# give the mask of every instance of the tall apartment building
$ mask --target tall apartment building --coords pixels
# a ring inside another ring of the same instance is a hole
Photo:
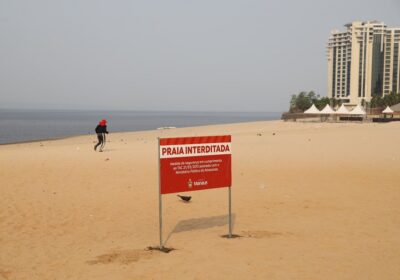
[[[328,97],[339,99],[350,105],[355,105],[359,104],[364,100],[370,102],[372,95],[379,95],[383,96],[392,92],[400,93],[400,28],[388,28],[383,22],[371,21],[366,22],[355,22],[345,25],[347,29],[344,33],[336,30],[332,31],[329,39],[328,48]]]

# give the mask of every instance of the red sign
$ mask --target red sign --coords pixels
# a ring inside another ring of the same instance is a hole
[[[189,137],[175,138],[160,138],[159,154],[160,166],[160,180],[161,194],[192,191],[231,186],[231,135],[225,135],[223,136]]]

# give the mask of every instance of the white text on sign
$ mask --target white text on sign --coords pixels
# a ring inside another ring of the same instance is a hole
[[[160,146],[160,158],[167,158],[186,157],[201,156],[216,155],[231,154],[231,143],[208,143],[206,144],[196,144],[176,145]]]

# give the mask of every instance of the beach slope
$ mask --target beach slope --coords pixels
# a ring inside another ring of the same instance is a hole
[[[374,124],[287,123],[279,121],[271,121],[127,133],[110,133],[104,153],[93,152],[95,136],[72,137],[67,139],[0,146],[0,276],[0,280],[23,279],[114,279],[333,279],[398,279],[400,270],[400,123]],[[232,190],[234,222],[233,232],[243,237],[234,239],[221,238],[227,231],[228,192],[227,188],[187,193],[193,197],[189,203],[184,203],[175,195],[163,195],[164,217],[164,240],[166,246],[176,249],[168,254],[145,250],[149,246],[158,246],[158,200],[157,137],[202,136],[232,134],[233,185]]]

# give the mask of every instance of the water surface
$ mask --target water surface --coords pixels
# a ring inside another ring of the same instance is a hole
[[[0,144],[59,138],[77,135],[94,134],[94,129],[100,119],[105,118],[108,120],[108,131],[114,132],[153,130],[162,127],[170,126],[177,127],[184,127],[205,125],[270,120],[275,120],[280,119],[281,113],[261,112],[253,112],[249,113],[243,112],[170,112],[148,111],[85,111],[65,110],[61,111],[45,110],[18,110],[0,109]]]

